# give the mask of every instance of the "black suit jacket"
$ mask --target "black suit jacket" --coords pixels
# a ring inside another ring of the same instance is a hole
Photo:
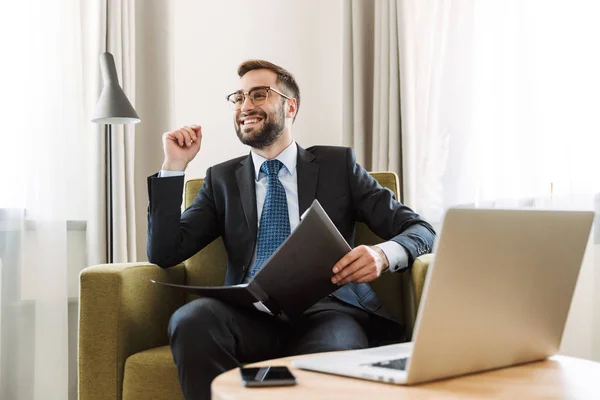
[[[159,178],[155,175],[148,178],[149,198],[148,244],[147,251],[149,261],[165,268],[175,265],[189,258],[221,235],[228,255],[228,262],[225,285],[234,285],[242,282],[249,267],[256,244],[258,225],[255,185],[255,171],[250,154],[208,168],[204,184],[191,206],[181,215],[180,208],[184,177]],[[317,146],[305,149],[298,146],[297,173],[299,213],[303,214],[316,197],[344,237],[353,247],[355,226],[357,221],[366,223],[374,233],[387,240],[392,240],[403,246],[409,254],[409,267],[416,257],[431,251],[435,235],[433,228],[410,209],[396,200],[390,190],[381,187],[375,179],[356,162],[354,151],[347,147]],[[333,294],[344,301],[386,318],[392,318],[368,284],[348,283]]]

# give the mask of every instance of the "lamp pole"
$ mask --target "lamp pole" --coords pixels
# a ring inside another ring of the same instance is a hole
[[[105,180],[106,190],[106,237],[107,249],[106,254],[108,263],[112,263],[114,261],[113,240],[113,197],[112,174],[112,124],[108,123],[105,127],[106,132],[105,139],[105,152],[106,174]]]

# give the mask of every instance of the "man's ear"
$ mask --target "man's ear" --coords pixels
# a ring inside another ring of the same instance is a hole
[[[296,115],[297,111],[297,100],[294,98],[287,100],[287,107],[286,118],[292,118]]]

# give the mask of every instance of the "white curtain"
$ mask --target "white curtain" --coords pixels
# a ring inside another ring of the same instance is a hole
[[[592,17],[600,8],[600,4],[591,1],[537,0],[490,2],[467,1],[405,0],[402,4],[402,116],[407,202],[420,210],[430,219],[439,220],[445,208],[453,204],[495,202],[505,199],[523,199],[545,196],[593,195],[600,190],[599,170],[600,122],[596,116],[600,105],[600,73],[600,56],[593,50],[595,38],[600,37],[600,29]]]
[[[49,1],[43,0],[3,2],[0,6],[0,37],[3,57],[0,66],[2,81],[0,112],[2,124],[0,144],[0,398],[14,400],[76,398],[76,326],[78,273],[85,265],[85,251],[72,247],[84,233],[87,216],[87,181],[88,139],[92,133],[86,97],[88,63],[84,55],[94,47],[85,42],[91,37],[90,31],[84,34],[83,29],[91,26],[87,20],[93,7],[91,2],[76,0]]]
[[[414,207],[431,222],[438,226],[447,207],[458,204],[485,207],[521,206],[538,208],[589,209],[599,212],[600,130],[600,53],[596,50],[600,27],[596,20],[600,12],[600,2],[581,0],[531,0],[475,1],[402,0],[400,15],[402,19],[401,58],[402,120],[405,202]],[[568,354],[600,360],[600,279],[600,236],[596,225],[589,243],[563,341],[563,351]]]
[[[401,2],[399,13],[401,18],[400,41],[400,64],[402,132],[402,154],[404,166],[403,183],[404,203],[416,209],[429,220],[433,222],[440,220],[444,209],[442,185],[441,180],[445,172],[449,151],[450,129],[445,123],[449,113],[445,107],[457,105],[443,104],[442,93],[447,86],[452,84],[449,77],[450,65],[447,54],[449,43],[455,33],[453,30],[460,29],[463,22],[458,12],[458,5],[447,1],[427,0],[417,1],[405,0]],[[464,100],[468,101],[469,93],[467,89],[459,95],[467,94]],[[457,63],[463,60],[455,59]]]

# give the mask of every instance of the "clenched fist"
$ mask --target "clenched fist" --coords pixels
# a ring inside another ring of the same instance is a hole
[[[185,126],[177,130],[169,132],[165,132],[162,136],[165,159],[162,166],[162,170],[180,171],[184,171],[189,163],[196,155],[200,150],[202,138],[202,131],[201,126],[195,125]]]

